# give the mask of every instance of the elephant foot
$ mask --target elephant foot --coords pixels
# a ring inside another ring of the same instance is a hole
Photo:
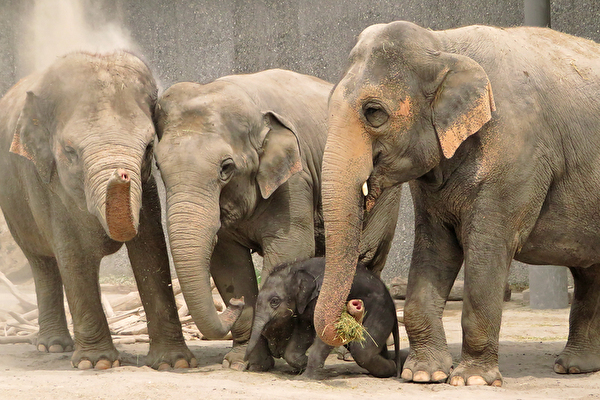
[[[452,368],[452,359],[450,354],[446,351],[442,353],[438,351],[438,356],[430,360],[426,361],[419,360],[418,355],[414,352],[409,350],[409,354],[404,363],[401,378],[405,380],[420,383],[437,383],[446,382]]]
[[[222,364],[222,368],[228,368],[241,371],[245,370],[249,365],[244,361],[244,357],[246,352],[247,344],[238,344],[240,345],[234,343],[234,347],[224,357]]]
[[[72,339],[68,333],[62,335],[48,336],[38,336],[36,343],[37,348],[39,352],[54,353],[71,352],[74,348],[74,343]]]
[[[451,374],[448,380],[448,384],[455,386],[493,386],[498,387],[502,386],[502,376],[497,366],[491,368],[485,369],[481,367],[469,366],[465,366],[461,363]]]
[[[82,370],[93,369],[102,370],[120,366],[119,355],[118,351],[113,346],[112,349],[104,351],[97,351],[99,350],[92,351],[76,350],[73,355],[71,361],[74,367]]]
[[[324,368],[307,368],[299,377],[300,379],[305,380],[322,380],[328,378],[330,375],[326,369]]]
[[[336,348],[335,347],[334,351],[337,355],[337,359],[340,360],[352,362],[354,361],[354,359],[352,355],[348,349],[344,346],[340,346]]]
[[[246,368],[250,371],[255,372],[264,372],[269,370],[273,368],[274,364],[274,359],[271,355],[267,348],[259,350],[258,346],[252,353],[248,359],[245,363]],[[238,347],[248,347],[244,345]],[[225,360],[224,363],[225,366]]]
[[[592,351],[578,352],[567,348],[556,358],[554,366],[554,372],[561,374],[574,374],[592,372],[600,370],[600,354]]]
[[[185,343],[174,345],[164,345],[153,343],[151,343],[149,352],[145,363],[152,368],[159,370],[183,369],[188,368],[196,368],[198,364],[197,360]]]

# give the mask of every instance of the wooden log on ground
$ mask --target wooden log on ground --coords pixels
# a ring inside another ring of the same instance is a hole
[[[26,311],[30,311],[37,308],[37,304],[35,303],[20,291],[1,271],[0,273],[0,281],[4,283],[9,289],[12,294],[18,299],[20,304]]]

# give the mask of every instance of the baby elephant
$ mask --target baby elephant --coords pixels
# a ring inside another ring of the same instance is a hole
[[[265,281],[258,296],[251,336],[247,350],[246,360],[250,355],[262,334],[267,340],[271,354],[275,357],[283,357],[289,365],[298,370],[304,370],[303,377],[316,378],[322,375],[324,363],[332,348],[317,337],[313,323],[314,308],[322,284],[325,265],[325,258],[313,258],[308,260],[281,265],[275,268]],[[366,328],[365,341],[361,343],[351,341],[347,346],[356,362],[376,377],[385,377],[396,376],[401,365],[398,338],[398,325],[394,303],[387,289],[381,280],[363,266],[359,264],[352,286],[347,305],[348,312]],[[395,356],[392,360],[386,346],[386,339],[393,333],[395,348]]]

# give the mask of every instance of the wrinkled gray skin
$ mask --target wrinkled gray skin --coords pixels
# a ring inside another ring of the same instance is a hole
[[[151,174],[153,146],[155,135],[152,118],[157,89],[151,73],[142,61],[125,51],[103,55],[73,53],[59,59],[45,71],[28,76],[15,85],[0,101],[0,204],[10,230],[32,267],[39,310],[39,330],[37,345],[40,351],[60,352],[74,350],[71,363],[78,368],[108,368],[118,364],[118,353],[113,344],[100,300],[98,274],[101,257],[115,252],[125,243],[147,317],[149,334],[151,339],[147,363],[154,367],[186,366],[196,362],[184,341],[172,291],[166,244],[160,220],[160,205],[155,181]],[[74,323],[74,342],[68,332],[63,303],[63,284]]]
[[[320,193],[320,168],[326,137],[327,101],[332,85],[313,77],[282,70],[268,70],[256,74],[228,76],[207,84],[179,83],[166,90],[157,104],[157,130],[160,140],[156,150],[157,161],[167,190],[167,220],[170,245],[178,277],[192,317],[203,334],[209,337],[222,337],[231,329],[235,348],[225,357],[224,366],[262,370],[270,369],[274,362],[263,339],[244,364],[245,344],[249,338],[258,288],[250,252],[255,251],[264,257],[262,277],[266,279],[274,265],[323,254],[324,243]],[[381,271],[394,233],[400,192],[395,188],[387,194],[388,202],[373,211],[366,226],[360,252],[374,270]],[[232,307],[228,307],[228,317],[220,319],[212,300],[209,281],[211,273],[224,302],[244,296],[246,307],[233,327]]]
[[[307,260],[276,267],[261,288],[258,296],[251,338],[247,350],[250,354],[261,335],[267,339],[271,354],[276,357],[283,357],[289,365],[300,371],[304,371],[302,375],[308,378],[320,378],[324,376],[323,366],[333,347],[326,344],[317,337],[313,324],[314,308],[322,283],[325,265],[325,258],[314,258]],[[348,299],[361,299],[364,307],[361,311],[362,322],[367,332],[364,343],[350,342],[347,346],[355,361],[376,377],[398,376],[401,361],[398,338],[398,326],[394,302],[385,285],[375,274],[360,265],[357,270]],[[389,354],[385,343],[390,334],[394,335],[395,353]],[[347,310],[352,315],[353,310]]]
[[[447,381],[453,385],[499,385],[503,382],[498,366],[498,345],[504,286],[512,257],[525,263],[569,266],[576,286],[566,347],[555,361],[554,370],[559,373],[590,372],[600,370],[600,247],[600,216],[598,209],[600,194],[600,44],[541,28],[516,28],[506,29],[478,26],[435,32],[404,21],[366,28],[351,53],[348,69],[331,96],[329,135],[323,162],[323,203],[327,250],[326,276],[315,313],[315,325],[325,342],[332,344],[332,325],[338,317],[348,293],[347,277],[354,273],[357,255],[356,245],[363,200],[360,188],[367,181],[370,201],[377,201],[378,191],[409,181],[415,207],[415,242],[410,270],[404,316],[411,350],[401,377],[417,382]],[[465,293],[462,316],[463,342],[461,362],[453,369],[441,320],[445,300],[464,261]]]

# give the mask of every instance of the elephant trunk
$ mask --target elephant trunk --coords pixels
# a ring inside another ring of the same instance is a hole
[[[130,195],[131,189],[131,182],[130,177],[126,170],[120,168],[115,170],[108,182],[106,192],[106,206],[105,210],[106,222],[110,237],[115,240],[123,242],[128,241],[136,237],[139,220],[132,212]]]
[[[217,339],[222,338],[230,331],[231,327],[242,312],[244,306],[243,299],[232,299],[226,310],[220,316],[217,312],[213,300],[210,282],[210,263],[212,252],[217,240],[217,233],[220,227],[220,219],[218,199],[218,195],[213,197],[203,196],[196,193],[182,193],[174,194],[168,193],[167,210],[168,232],[173,260],[182,291],[191,315],[195,323],[204,336],[210,339]]]
[[[357,322],[362,324],[365,312],[364,305],[363,301],[360,299],[352,299],[347,302],[347,311]]]
[[[252,328],[251,334],[246,351],[245,359],[247,360],[254,349],[258,343],[259,340],[267,323],[269,322],[268,319],[263,318],[255,313],[254,322]]]
[[[119,155],[116,150],[108,153],[101,151],[92,152],[85,160],[87,174],[85,183],[87,207],[89,212],[97,217],[104,229],[111,239],[121,242],[129,241],[137,234],[142,197],[141,171],[142,153],[129,156],[122,155],[130,153],[130,149],[118,149]]]
[[[359,243],[361,237],[364,199],[362,189],[372,170],[372,146],[370,138],[362,129],[351,107],[340,99],[341,94],[336,91],[332,96],[330,104],[330,127],[323,160],[322,181],[323,210],[326,240],[326,265],[322,287],[315,309],[315,329],[320,338],[329,345],[336,346],[343,344],[334,327],[346,307],[346,301],[350,291],[359,255]]]

